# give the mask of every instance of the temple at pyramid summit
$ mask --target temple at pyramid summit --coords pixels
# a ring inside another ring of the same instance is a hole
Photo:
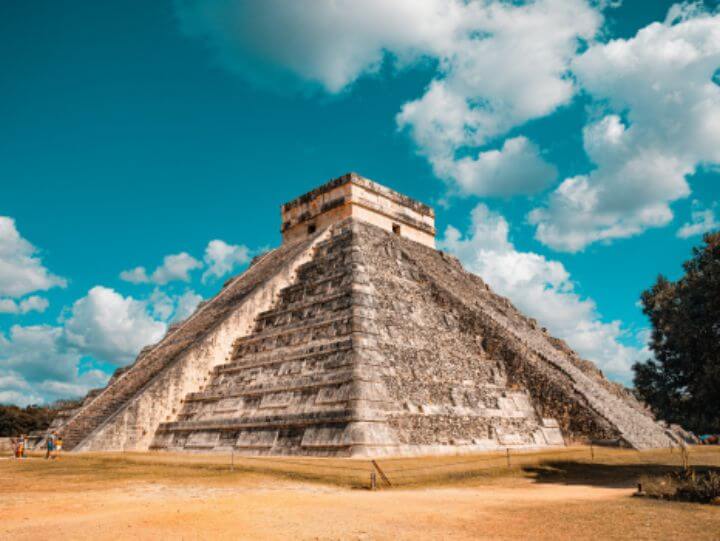
[[[79,451],[116,450],[225,451],[261,455],[369,456],[454,453],[511,448],[540,448],[599,441],[635,448],[666,447],[682,443],[682,430],[657,422],[626,388],[605,379],[600,371],[491,289],[480,277],[464,270],[457,258],[435,249],[434,209],[351,172],[281,206],[282,245],[256,258],[244,272],[228,281],[217,295],[201,305],[191,317],[171,327],[161,341],[142,350],[133,364],[117,371],[104,389],[90,392],[81,405],[56,422],[67,448]]]

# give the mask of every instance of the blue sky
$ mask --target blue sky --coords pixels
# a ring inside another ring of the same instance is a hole
[[[674,5],[670,2],[631,0],[587,4],[584,0],[537,0],[533,2],[355,2],[131,1],[7,2],[0,5],[0,305],[0,402],[30,403],[76,395],[102,384],[115,367],[129,363],[142,346],[159,338],[169,323],[183,317],[260,251],[279,244],[279,204],[351,169],[435,206],[441,245],[601,368],[612,378],[630,384],[630,363],[642,359],[647,322],[637,305],[638,295],[661,273],[675,278],[704,229],[718,227],[720,140],[720,22],[715,3]]]

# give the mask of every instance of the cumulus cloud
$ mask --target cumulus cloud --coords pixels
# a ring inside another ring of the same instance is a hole
[[[440,53],[439,73],[422,97],[404,104],[397,118],[398,126],[409,131],[420,153],[428,158],[436,176],[465,188],[468,170],[475,165],[477,170],[471,176],[483,186],[478,195],[506,195],[514,193],[532,193],[546,187],[554,178],[554,170],[542,160],[536,147],[525,144],[523,155],[526,170],[508,160],[498,161],[489,181],[483,181],[482,175],[488,173],[481,160],[458,160],[458,151],[482,146],[513,128],[550,113],[570,101],[576,91],[573,82],[567,73],[581,41],[593,38],[602,24],[602,16],[583,0],[539,0],[522,5],[502,2],[467,3],[466,33],[456,34],[451,46]],[[510,166],[510,173],[499,171],[501,166]]]
[[[205,250],[204,261],[207,267],[202,276],[202,281],[205,282],[212,278],[219,278],[228,274],[238,266],[250,262],[250,251],[245,245],[231,245],[221,240],[217,239],[209,242]]]
[[[112,289],[100,286],[96,286],[90,290],[86,296],[76,301],[63,321],[65,335],[68,343],[84,353],[119,366],[123,365],[131,361],[142,347],[158,341],[166,332],[166,323],[153,319],[149,313],[147,303],[129,297],[124,297]]]
[[[709,208],[705,208],[698,200],[694,200],[692,204],[691,216],[690,221],[683,224],[676,233],[676,236],[683,239],[703,234],[716,229],[720,229],[720,224],[715,215],[715,211],[716,203]]]
[[[202,296],[191,290],[187,290],[182,294],[177,297],[175,309],[172,321],[180,321],[185,319],[194,313],[200,303],[203,299]]]
[[[49,302],[44,298],[36,295],[32,295],[18,302],[8,298],[0,298],[0,313],[20,314],[24,314],[32,311],[43,312],[48,308]]]
[[[298,79],[312,82],[331,92],[339,92],[363,74],[377,71],[388,53],[393,52],[397,63],[404,64],[431,50],[445,47],[462,24],[466,10],[462,3],[455,0],[430,0],[419,2],[412,0],[366,0],[362,2],[347,0],[311,0],[250,2],[242,0],[181,0],[175,4],[181,28],[187,34],[205,40],[222,66],[243,77],[276,89],[295,88]]]
[[[60,398],[83,396],[89,389],[104,385],[108,377],[105,372],[96,369],[80,371],[83,359],[92,359],[116,366],[122,366],[131,362],[142,348],[161,339],[167,328],[166,321],[185,318],[194,311],[201,299],[194,291],[188,290],[181,294],[170,296],[158,291],[145,300],[126,297],[107,287],[96,286],[66,310],[57,325],[12,326],[7,335],[0,332],[0,401],[21,404],[47,402]]]
[[[20,235],[12,218],[5,216],[0,216],[0,296],[17,298],[36,291],[42,291],[57,287],[65,287],[67,283],[65,279],[51,273],[43,264],[36,247]]]
[[[152,283],[160,285],[164,285],[173,281],[179,281],[190,282],[190,272],[203,267],[202,263],[187,253],[182,251],[181,253],[168,255],[163,258],[163,263],[159,266],[148,276],[146,269],[141,266],[121,272],[119,276],[123,280],[134,284],[145,283]]]
[[[103,385],[109,376],[98,370],[91,370],[81,374],[78,369],[81,353],[68,345],[64,339],[62,328],[48,325],[26,326],[14,325],[10,330],[8,336],[0,333],[0,403],[14,403],[22,406],[34,403],[47,403],[59,398],[76,397],[84,395],[89,389]]]
[[[632,362],[645,358],[642,350],[624,345],[621,341],[627,337],[619,321],[603,322],[594,300],[581,297],[576,291],[576,285],[562,263],[548,259],[540,254],[517,250],[509,237],[509,225],[503,216],[491,211],[485,204],[478,204],[472,212],[472,224],[465,236],[453,226],[448,227],[440,244],[441,248],[455,254],[468,269],[482,277],[495,291],[509,298],[522,312],[535,318],[553,334],[564,339],[584,357],[593,361],[608,375],[625,383],[630,383]]]
[[[506,139],[500,150],[489,150],[481,152],[475,158],[467,157],[436,164],[436,168],[442,177],[454,178],[462,193],[480,196],[495,195],[508,195],[534,193],[547,187],[555,180],[557,173],[556,169],[541,158],[539,150],[536,145],[523,136]]]
[[[202,267],[202,263],[193,257],[183,251],[182,253],[165,256],[163,260],[163,264],[154,271],[151,278],[154,283],[162,285],[172,281],[180,281],[189,282],[190,278],[189,273],[193,270],[198,269]]]
[[[546,205],[529,213],[530,222],[537,226],[535,237],[552,248],[575,252],[594,242],[634,236],[649,228],[667,225],[673,218],[670,203],[691,194],[686,177],[694,173],[700,164],[720,163],[720,87],[715,79],[720,63],[720,14],[710,15],[696,6],[674,6],[665,22],[652,24],[638,31],[635,37],[594,44],[574,60],[572,68],[580,83],[592,96],[601,116],[587,125],[584,131],[584,147],[596,168],[588,174],[568,178],[552,193]]]
[[[398,127],[409,131],[421,154],[427,157],[439,177],[481,196],[537,192],[554,179],[554,169],[543,161],[537,148],[524,139],[507,141],[501,151],[481,148],[514,127],[547,114],[570,101],[576,90],[567,70],[582,41],[594,38],[602,23],[602,15],[585,0],[538,0],[524,4],[497,1],[469,2],[462,0],[395,1],[369,0],[362,2],[323,0],[299,0],[291,3],[275,0],[263,2],[188,0],[178,3],[178,17],[185,33],[205,39],[223,66],[242,76],[278,88],[297,87],[292,80],[309,81],[331,93],[342,91],[363,74],[376,72],[385,60],[401,68],[422,59],[435,63],[437,74],[422,96],[405,104],[397,116]],[[513,148],[521,146],[524,169],[507,159]],[[466,150],[480,152],[477,159],[459,159]]]
[[[122,271],[119,276],[121,280],[129,282],[134,284],[147,283],[151,282],[149,277],[148,277],[146,269],[141,266],[139,266],[129,270]]]
[[[192,314],[203,299],[202,296],[191,289],[188,289],[181,294],[170,294],[156,287],[148,301],[149,306],[153,316],[163,321],[176,322],[185,319]]]

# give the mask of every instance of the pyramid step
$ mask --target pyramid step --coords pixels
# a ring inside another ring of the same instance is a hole
[[[298,378],[289,378],[287,383],[270,387],[258,386],[249,387],[229,392],[217,393],[213,393],[211,389],[197,393],[190,393],[185,399],[185,403],[200,401],[215,401],[227,398],[235,398],[249,396],[261,396],[271,394],[287,392],[292,392],[346,384],[354,381],[352,370],[346,370],[345,373],[326,379],[316,380],[312,377]]]
[[[309,347],[305,345],[294,348],[287,348],[269,353],[258,353],[242,357],[242,360],[236,360],[216,367],[211,374],[216,375],[223,373],[230,373],[263,366],[271,366],[277,364],[303,361],[325,356],[351,351],[353,347],[352,338],[342,337]]]
[[[237,340],[233,347],[233,358],[237,358],[241,355],[248,353],[257,353],[263,345],[274,348],[302,344],[325,338],[332,338],[349,335],[353,328],[353,315],[349,311],[343,315],[329,318],[319,318],[284,327],[279,330],[272,329],[268,331],[242,337]],[[298,337],[299,341],[293,342],[292,336]],[[268,345],[269,341],[273,343]]]
[[[349,408],[339,409],[300,414],[252,416],[219,419],[184,421],[179,421],[163,423],[158,427],[158,432],[173,431],[171,432],[205,430],[225,430],[266,427],[271,428],[292,426],[297,427],[323,424],[344,424],[357,419]]]
[[[261,313],[257,316],[257,320],[262,320],[289,312],[302,309],[327,302],[331,301],[337,298],[349,295],[352,291],[351,286],[352,282],[352,278],[350,274],[343,274],[339,275],[334,275],[331,279],[320,282],[325,283],[339,279],[347,279],[347,283],[337,284],[342,287],[330,288],[327,290],[305,296],[295,301],[283,300],[275,307]]]
[[[260,314],[256,321],[255,332],[257,333],[291,324],[300,324],[304,321],[310,321],[327,314],[349,309],[352,302],[352,291],[346,290],[316,297],[286,306],[281,306],[277,309]]]
[[[299,283],[293,284],[281,289],[279,295],[280,303],[289,302],[288,299],[294,295],[308,291],[333,282],[341,282],[347,280],[352,277],[351,269],[347,268],[329,275],[322,276],[310,281],[303,281]]]

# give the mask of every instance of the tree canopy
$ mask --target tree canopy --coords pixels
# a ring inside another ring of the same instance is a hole
[[[658,417],[683,426],[698,433],[720,433],[720,231],[704,235],[702,246],[694,248],[692,258],[683,264],[685,275],[674,283],[660,275],[653,286],[642,293],[641,299],[644,313],[649,317],[653,329],[649,345],[655,358],[634,365],[634,384],[638,396],[649,404]]]

